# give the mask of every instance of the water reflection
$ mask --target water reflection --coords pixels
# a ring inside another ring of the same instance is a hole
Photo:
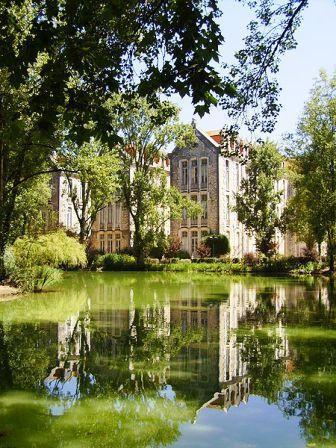
[[[50,421],[50,435],[61,428],[61,443],[72,443],[71,428],[82,435],[87,442],[81,446],[108,446],[117,441],[142,446],[177,443],[181,435],[180,423],[195,424],[209,412],[231,413],[231,408],[250,407],[250,396],[266,399],[269,406],[275,404],[284,416],[298,419],[299,429],[293,436],[319,446],[335,443],[336,437],[336,381],[336,336],[334,306],[335,296],[333,284],[320,280],[305,282],[265,279],[203,277],[186,279],[180,276],[122,274],[87,276],[73,274],[64,286],[64,290],[31,299],[25,322],[22,313],[27,305],[19,301],[10,308],[8,304],[1,304],[0,349],[1,364],[0,385],[2,391],[26,391],[49,397],[46,404],[49,414],[59,419]],[[119,423],[112,427],[108,424],[113,416]],[[135,425],[125,433],[130,417]],[[49,319],[44,312],[49,303]],[[38,319],[31,319],[35,310]],[[135,422],[143,427],[141,433]],[[247,438],[252,436],[245,430]]]

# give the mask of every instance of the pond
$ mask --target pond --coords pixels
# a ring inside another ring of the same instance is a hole
[[[315,447],[336,446],[336,348],[335,295],[332,283],[322,279],[296,280],[285,278],[273,278],[161,273],[68,273],[60,286],[51,291],[0,303],[0,446],[8,448],[35,447],[150,447],[163,446],[186,447]]]

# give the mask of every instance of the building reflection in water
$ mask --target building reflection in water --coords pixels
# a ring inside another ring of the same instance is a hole
[[[69,408],[81,397],[83,382],[87,382],[93,386],[95,380],[92,374],[86,372],[86,361],[87,355],[91,349],[89,325],[90,322],[89,309],[85,312],[79,312],[75,315],[71,316],[64,322],[58,324],[58,354],[57,365],[53,368],[48,376],[43,382],[50,396],[59,399],[50,409],[52,415],[59,415],[63,414],[65,410]]]
[[[259,303],[260,288],[254,285],[249,287],[239,281],[230,283],[227,293],[220,297],[209,298],[206,287],[191,283],[179,285],[173,293],[151,285],[145,304],[137,305],[136,288],[121,286],[117,284],[102,284],[97,292],[100,303],[58,325],[58,362],[44,382],[47,392],[60,400],[52,409],[53,415],[62,413],[99,381],[99,377],[89,372],[100,371],[96,364],[103,358],[116,365],[109,370],[111,376],[105,380],[118,393],[144,393],[152,385],[160,397],[172,399],[179,397],[192,402],[195,407],[195,415],[204,408],[214,408],[226,411],[231,407],[246,403],[253,388],[249,376],[247,364],[242,357],[243,341],[237,338],[237,331],[240,325],[256,313]],[[268,294],[276,322],[276,334],[279,341],[274,352],[274,359],[286,359],[289,349],[281,314],[284,307],[296,305],[300,297],[300,286],[286,290],[286,285],[276,284]],[[154,343],[168,341],[160,350],[153,348],[153,358],[148,355],[151,349],[150,343]],[[181,346],[175,351],[176,328],[181,334]],[[123,374],[113,375],[114,370],[123,369]],[[139,362],[138,353],[140,349],[143,359]],[[257,323],[252,318],[251,329]],[[200,335],[190,340],[190,334]],[[184,336],[189,338],[188,343],[184,343]],[[143,338],[150,333],[152,339]],[[302,286],[302,298],[305,291]],[[96,356],[90,358],[90,353]]]

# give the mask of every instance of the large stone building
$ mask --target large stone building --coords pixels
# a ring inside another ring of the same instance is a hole
[[[171,165],[171,185],[177,187],[183,194],[188,196],[193,200],[200,203],[204,210],[202,215],[194,218],[187,218],[186,214],[181,221],[171,221],[171,235],[180,239],[182,243],[182,248],[187,251],[193,256],[197,256],[197,247],[204,235],[211,233],[227,235],[230,243],[232,257],[240,257],[245,253],[254,251],[254,239],[248,236],[242,224],[238,221],[236,213],[231,210],[234,203],[234,195],[238,191],[241,180],[245,175],[245,166],[238,157],[226,157],[222,154],[219,142],[220,138],[219,131],[207,132],[196,129],[197,143],[194,147],[181,149],[175,148],[170,155]]]
[[[203,215],[189,219],[185,214],[180,221],[171,221],[171,236],[181,240],[182,248],[189,252],[191,256],[197,256],[197,247],[203,237],[208,233],[225,234],[229,239],[231,250],[230,256],[240,258],[245,254],[256,250],[254,238],[247,233],[243,225],[238,221],[237,214],[232,209],[235,203],[235,196],[240,187],[241,181],[246,175],[246,165],[241,161],[248,157],[248,149],[245,144],[240,146],[241,157],[223,155],[220,143],[221,139],[220,131],[214,131],[204,132],[200,129],[196,129],[197,144],[193,147],[181,149],[176,147],[170,155],[171,165],[171,185],[179,189],[182,194],[188,196],[203,207]],[[300,255],[304,247],[297,243],[295,237],[290,235],[284,235],[277,231],[275,239],[278,246],[278,253],[285,255]],[[290,193],[290,185],[287,179],[281,179],[275,186],[276,190],[282,192],[282,199],[277,211],[280,217]]]

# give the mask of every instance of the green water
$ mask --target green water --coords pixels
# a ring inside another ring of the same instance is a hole
[[[70,273],[56,290],[0,304],[0,447],[147,447],[164,446],[187,447],[336,447],[336,348],[335,295],[332,283],[322,279],[308,280],[157,273]]]

